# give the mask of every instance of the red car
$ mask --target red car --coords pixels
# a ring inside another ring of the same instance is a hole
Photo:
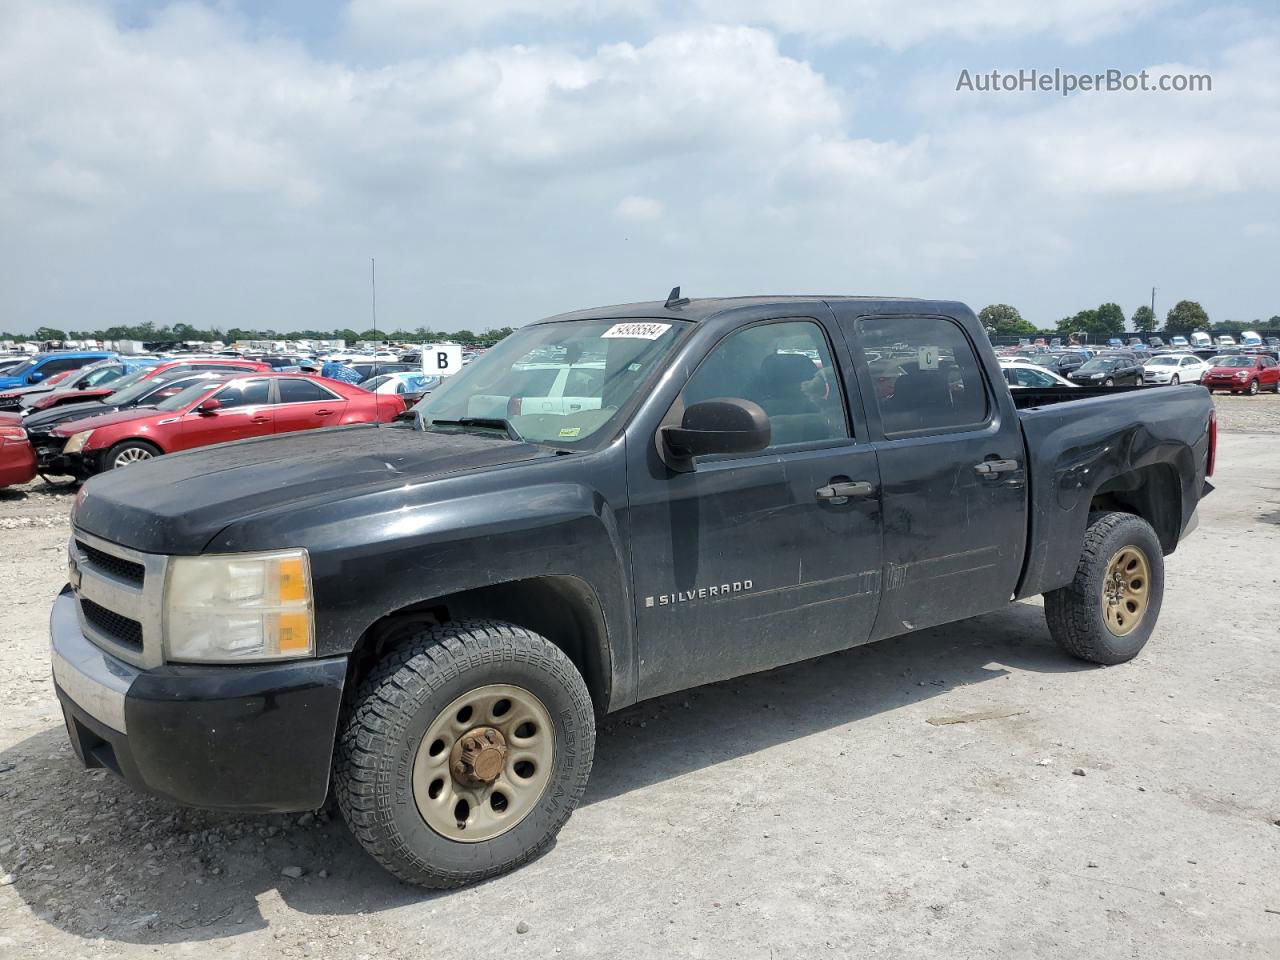
[[[271,368],[266,364],[249,360],[205,358],[191,358],[167,362],[135,371],[121,378],[108,381],[101,386],[96,385],[74,390],[60,389],[47,393],[29,404],[28,410],[39,411],[62,405],[100,399],[134,383],[144,380],[165,379],[185,373],[223,371],[229,373],[270,372]]]
[[[61,424],[52,433],[67,442],[51,471],[83,479],[96,473],[125,466],[165,454],[213,444],[315,428],[391,421],[406,408],[398,396],[373,394],[352,385],[305,374],[278,374],[263,376],[243,376],[218,382],[196,384],[153,407],[125,410]]]
[[[1280,394],[1280,363],[1267,355],[1235,355],[1218,358],[1213,367],[1205,373],[1201,383],[1211,391],[1226,389],[1234,394],[1245,393],[1253,395],[1268,389]]]
[[[17,425],[6,422],[0,424],[0,487],[29,482],[36,475],[36,463],[35,456],[24,429]]]

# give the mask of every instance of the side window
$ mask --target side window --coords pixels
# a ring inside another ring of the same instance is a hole
[[[705,400],[724,397],[747,399],[760,405],[770,417],[772,435],[770,448],[796,443],[849,437],[848,426],[838,378],[823,330],[813,321],[787,321],[756,325],[736,332],[718,344],[693,374],[681,394],[686,406]]]
[[[924,431],[944,431],[979,426],[987,420],[989,410],[986,389],[977,357],[959,326],[945,319],[924,317],[874,317],[859,321],[859,342],[870,368],[875,395],[885,436]]]
[[[286,379],[279,381],[280,403],[302,403],[335,400],[334,395],[319,385],[310,381]]]
[[[39,368],[39,372],[43,373],[46,378],[55,374],[80,368],[90,363],[93,359],[73,358],[50,359]]]
[[[263,380],[255,380],[241,385],[229,386],[215,395],[220,404],[224,408],[267,404],[269,395],[269,381]]]

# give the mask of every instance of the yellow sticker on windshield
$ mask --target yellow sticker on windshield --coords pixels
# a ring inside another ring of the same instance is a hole
[[[571,428],[563,428],[559,430],[559,438],[575,438],[579,436],[581,432],[581,427],[573,427]]]

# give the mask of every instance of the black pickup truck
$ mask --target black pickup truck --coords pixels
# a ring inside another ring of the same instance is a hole
[[[582,796],[592,764],[596,717],[645,699],[1003,608],[1010,600],[1043,594],[1049,631],[1070,654],[1107,665],[1133,659],[1155,629],[1164,587],[1164,559],[1190,530],[1213,467],[1216,427],[1204,388],[1009,390],[981,325],[962,303],[882,298],[683,299],[574,312],[521,328],[418,404],[409,422],[264,438],[171,456],[92,479],[75,499],[67,584],[51,611],[53,673],[74,749],[85,765],[108,767],[139,788],[189,805],[260,812],[317,809],[332,792],[364,848],[403,880],[447,887],[502,873],[545,850]]]

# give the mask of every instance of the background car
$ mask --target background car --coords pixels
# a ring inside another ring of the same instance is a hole
[[[1070,374],[1069,379],[1079,385],[1091,385],[1110,386],[1131,384],[1140,385],[1142,381],[1142,366],[1132,355],[1118,354],[1106,354],[1091,359]]]
[[[1235,340],[1232,336],[1226,335],[1219,335],[1214,342],[1218,347],[1233,347],[1237,345]]]
[[[69,376],[57,383],[46,382],[31,388],[19,397],[19,407],[25,410],[36,409],[45,409],[65,403],[75,403],[82,399],[109,394],[126,381],[131,382],[141,377],[164,361],[154,357],[128,357],[96,362],[73,372]]]
[[[427,375],[418,371],[382,374],[358,384],[360,388],[382,394],[389,394],[400,396],[407,406],[412,406],[441,382],[441,378]]]
[[[36,385],[12,387],[0,390],[0,411],[19,410],[24,399],[29,396],[43,394],[48,392],[58,385],[66,381],[78,372],[74,370],[69,370],[54,374]]]
[[[197,384],[151,408],[126,410],[61,424],[52,433],[66,444],[50,469],[80,479],[108,469],[116,469],[172,452],[226,442],[315,428],[391,421],[406,408],[398,397],[372,393],[351,385],[303,374],[241,376],[215,385]]]
[[[1144,361],[1143,370],[1143,383],[1177,385],[1183,383],[1199,383],[1204,375],[1212,366],[1206,361],[1189,353],[1159,354]]]
[[[32,448],[24,429],[19,425],[12,423],[0,423],[0,487],[29,482],[36,475],[36,463]]]
[[[1170,337],[1169,346],[1176,348],[1186,348],[1191,345],[1186,337],[1178,335]]]
[[[1280,364],[1274,358],[1264,355],[1232,355],[1217,358],[1218,362],[1206,373],[1202,382],[1211,391],[1225,389],[1234,394],[1244,393],[1255,395],[1264,390],[1280,393]]]
[[[71,352],[39,353],[0,376],[0,389],[32,386],[47,380],[55,374],[79,369],[97,361],[115,358],[115,353],[96,351],[94,352]]]
[[[254,361],[207,357],[198,357],[167,361],[151,360],[125,377],[104,382],[94,382],[92,386],[23,399],[22,405],[30,410],[44,410],[63,404],[103,398],[123,388],[144,380],[165,379],[197,371],[221,372],[226,373],[270,372],[270,366]]]
[[[135,382],[104,398],[59,406],[43,411],[29,411],[21,420],[36,456],[37,469],[43,472],[54,472],[55,463],[63,450],[65,439],[54,435],[54,429],[61,424],[120,411],[154,406],[196,384],[222,382],[233,376],[234,372],[192,372],[188,370],[176,370],[167,375]]]
[[[1065,387],[1077,389],[1078,385],[1049,370],[1032,365],[1022,364],[1007,364],[1002,363],[1001,367],[1004,378],[1012,389]]]

